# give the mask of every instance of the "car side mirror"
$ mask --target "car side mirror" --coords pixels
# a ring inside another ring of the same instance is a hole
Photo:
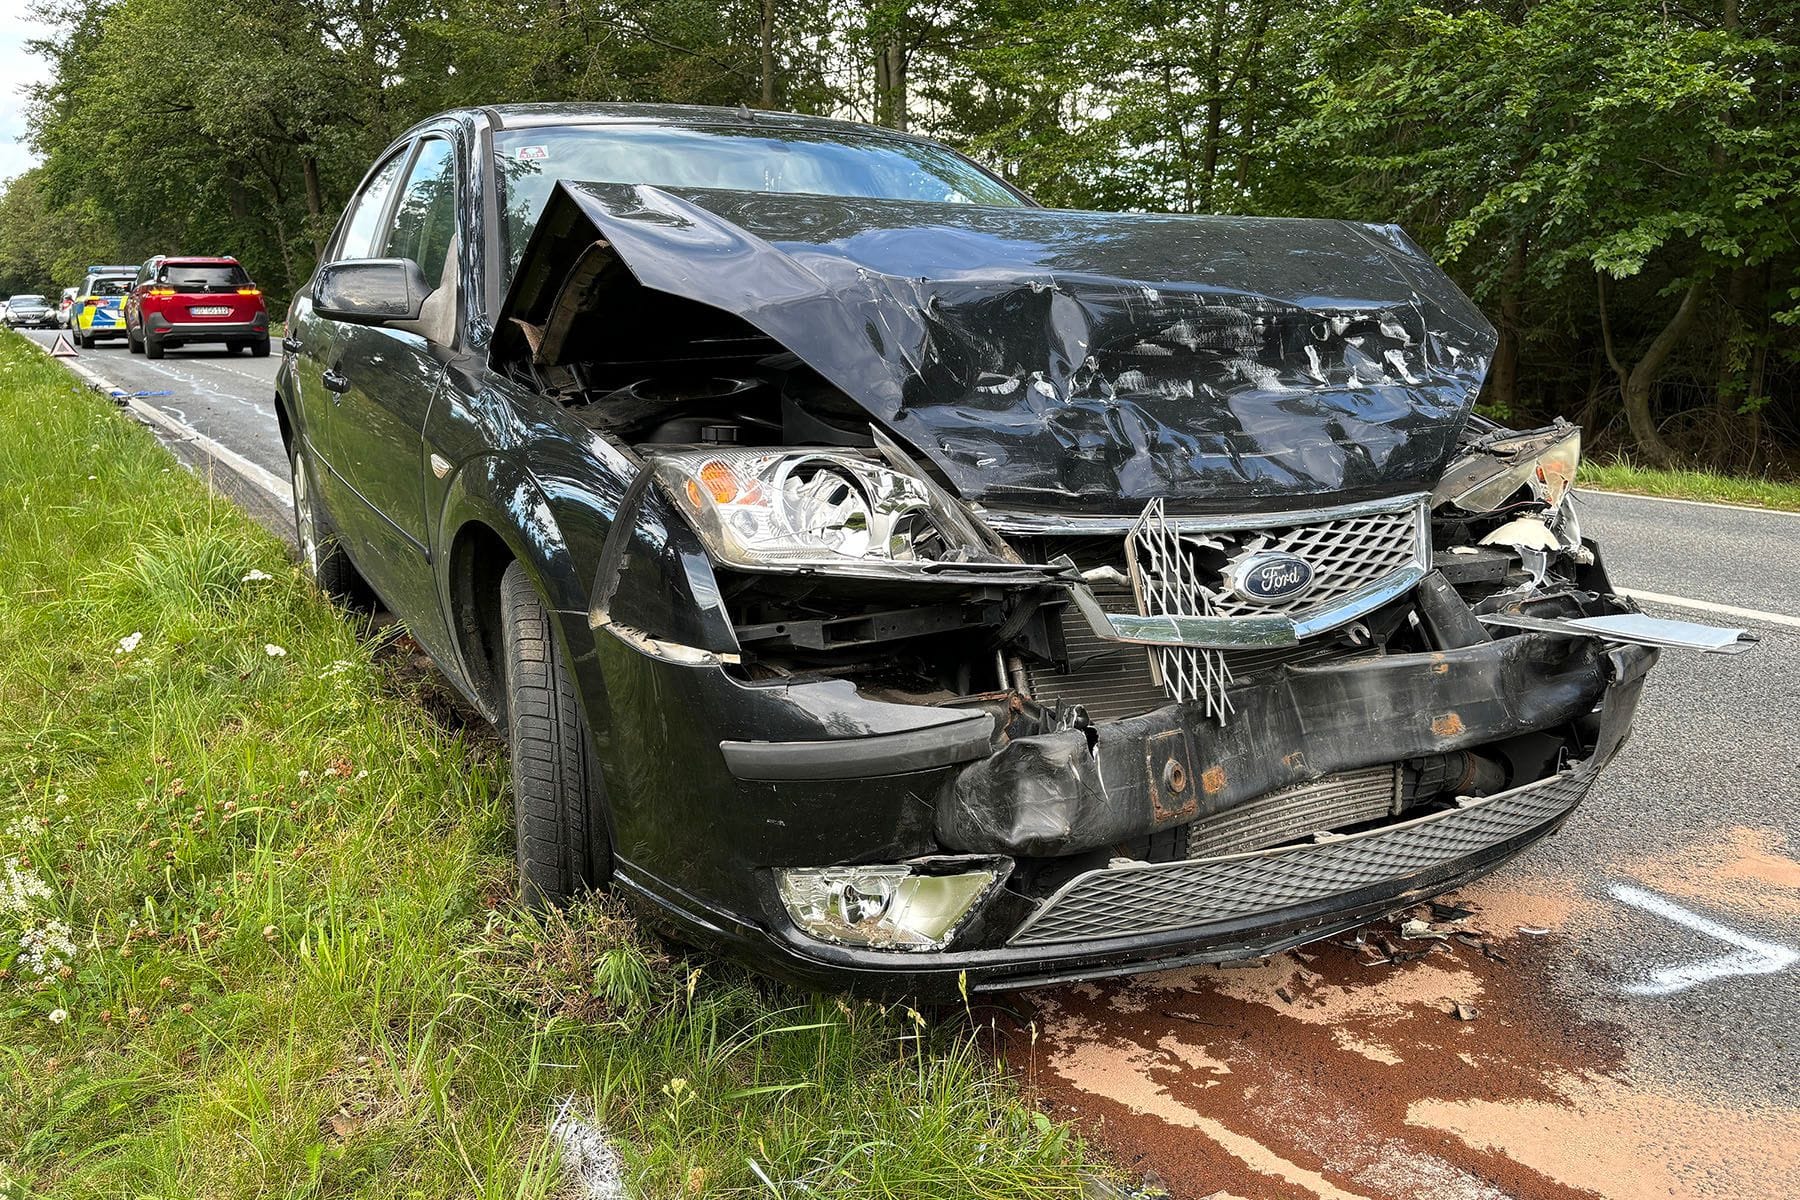
[[[346,259],[320,266],[313,288],[313,309],[321,316],[351,323],[378,326],[418,320],[424,300],[432,292],[418,263],[408,258]]]

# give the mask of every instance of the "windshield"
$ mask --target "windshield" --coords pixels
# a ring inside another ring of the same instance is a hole
[[[682,128],[618,125],[519,129],[495,134],[495,151],[508,282],[556,181],[650,184],[661,187],[806,194],[1010,206],[1022,205],[1019,197],[973,163],[940,146],[878,135],[769,128],[765,126]]]
[[[40,295],[22,295],[13,297],[10,302],[13,306],[45,306],[46,302],[44,297]]]
[[[130,291],[134,281],[132,277],[91,278],[83,294],[103,297],[122,296]]]

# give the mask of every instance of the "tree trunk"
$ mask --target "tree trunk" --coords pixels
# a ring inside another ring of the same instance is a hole
[[[762,0],[760,30],[760,107],[768,111],[775,107],[774,50],[775,0]]]
[[[1670,355],[1691,327],[1698,313],[1702,288],[1701,280],[1690,284],[1676,311],[1634,364],[1628,368],[1620,361],[1613,344],[1605,300],[1604,272],[1597,272],[1603,340],[1607,356],[1619,380],[1628,426],[1638,451],[1653,465],[1666,465],[1675,459],[1674,450],[1662,437],[1650,408],[1660,371]]]
[[[908,48],[896,34],[877,53],[875,78],[876,84],[875,123],[903,132],[908,130],[907,84]]]
[[[1487,384],[1486,404],[1503,413],[1513,412],[1518,400],[1518,365],[1523,315],[1522,292],[1526,263],[1526,243],[1522,235],[1512,241],[1509,257],[1500,280],[1498,341]]]
[[[316,255],[323,257],[325,237],[323,226],[324,205],[317,161],[316,157],[308,152],[301,155],[307,211],[313,231],[313,241]]]

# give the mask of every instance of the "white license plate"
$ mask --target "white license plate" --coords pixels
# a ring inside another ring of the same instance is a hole
[[[201,306],[190,308],[191,315],[207,317],[229,315],[231,311],[230,306]]]

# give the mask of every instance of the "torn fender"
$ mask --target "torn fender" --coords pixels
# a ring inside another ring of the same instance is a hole
[[[1495,332],[1469,299],[1397,227],[1319,220],[1102,213],[562,182],[550,197],[501,311],[491,352],[495,366],[552,370],[644,358],[627,329],[634,310],[631,288],[647,288],[728,313],[786,348],[933,461],[966,499],[1132,512],[1153,496],[1192,506],[1431,489],[1450,460],[1495,346]]]
[[[1095,849],[1216,814],[1269,792],[1333,773],[1470,747],[1559,725],[1591,710],[1616,674],[1615,660],[1628,663],[1635,679],[1655,661],[1656,651],[1539,634],[1527,634],[1440,652],[1389,656],[1310,667],[1289,667],[1276,677],[1231,689],[1235,720],[1223,728],[1209,723],[1191,706],[1175,705],[1087,730],[1074,729],[1012,739],[947,782],[937,808],[936,831],[941,845],[957,851],[1048,857]]]

